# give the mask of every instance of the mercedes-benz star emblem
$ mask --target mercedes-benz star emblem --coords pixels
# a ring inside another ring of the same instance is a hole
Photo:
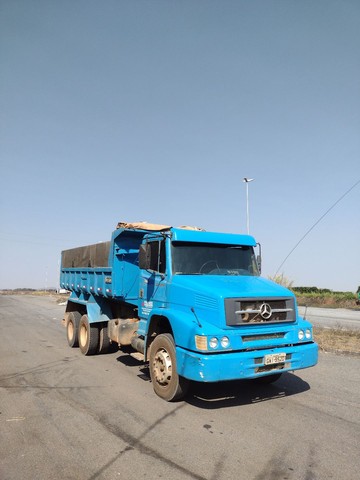
[[[260,307],[260,314],[263,319],[268,320],[271,316],[272,315],[272,311],[270,305],[266,303],[263,303]]]

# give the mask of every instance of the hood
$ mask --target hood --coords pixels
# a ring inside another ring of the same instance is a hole
[[[271,281],[261,277],[251,276],[231,276],[209,275],[177,275],[172,278],[172,285],[182,288],[190,292],[211,297],[221,298],[248,297],[252,298],[294,296],[291,291]]]

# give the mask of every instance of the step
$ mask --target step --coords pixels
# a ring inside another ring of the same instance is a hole
[[[144,362],[144,354],[143,354],[139,352],[131,352],[130,355],[131,356],[135,359],[139,361],[140,362]]]

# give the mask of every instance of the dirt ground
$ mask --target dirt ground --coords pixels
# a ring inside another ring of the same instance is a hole
[[[339,328],[335,329],[330,329],[318,328],[314,327],[314,337],[321,351],[345,354],[353,354],[360,355],[360,332],[345,330]]]

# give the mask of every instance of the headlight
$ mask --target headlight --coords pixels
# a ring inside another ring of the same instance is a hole
[[[203,351],[207,351],[210,349],[217,349],[219,346],[219,342],[221,346],[221,347],[225,349],[230,347],[230,341],[228,337],[226,336],[221,337],[220,342],[217,337],[210,337],[210,338],[204,335],[195,335],[195,345],[197,350]]]
[[[298,335],[299,340],[303,340],[305,336],[304,332],[303,330],[299,330]]]
[[[310,329],[306,329],[305,331],[305,335],[306,339],[311,339],[312,335],[311,331]]]

